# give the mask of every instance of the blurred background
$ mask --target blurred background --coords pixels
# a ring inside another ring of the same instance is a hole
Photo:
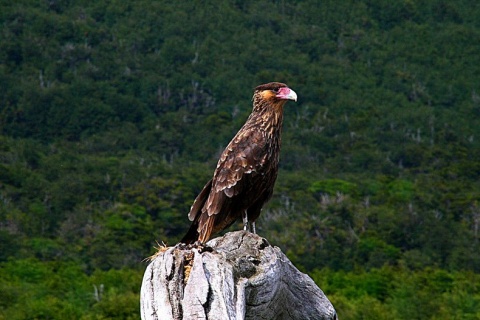
[[[286,105],[279,176],[272,199],[257,222],[258,233],[283,250],[297,267],[309,274],[330,298],[342,319],[480,319],[480,3],[465,0],[259,1],[37,1],[20,0],[0,2],[0,319],[139,319],[139,289],[146,263],[142,260],[155,252],[156,242],[174,246],[191,224],[186,215],[195,197],[212,174],[220,153],[249,115],[254,86],[271,81],[285,82],[298,94],[299,102]]]

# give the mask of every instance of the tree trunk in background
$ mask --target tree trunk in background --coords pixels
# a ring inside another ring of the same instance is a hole
[[[145,271],[141,291],[141,315],[143,320],[192,319],[226,320],[257,319],[337,319],[336,312],[332,305],[323,292],[309,276],[298,271],[278,247],[273,247],[264,239],[254,234],[243,231],[237,231],[209,241],[204,248],[188,248],[182,244],[161,250],[155,255]]]

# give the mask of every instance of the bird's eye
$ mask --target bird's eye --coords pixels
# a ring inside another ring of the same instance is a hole
[[[276,88],[272,90],[273,92],[278,93],[279,89],[280,88]]]

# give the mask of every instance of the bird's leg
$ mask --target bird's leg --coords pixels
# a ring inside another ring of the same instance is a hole
[[[244,231],[247,231],[248,229],[248,215],[246,209],[243,213],[243,221]]]
[[[255,221],[251,222],[250,227],[251,225],[251,232],[255,234],[256,234],[256,231],[255,222],[253,222]]]

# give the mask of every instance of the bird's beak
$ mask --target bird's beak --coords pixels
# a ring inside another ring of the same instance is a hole
[[[287,87],[283,87],[282,89],[281,87],[276,95],[276,98],[282,99],[289,100],[297,101],[297,96],[296,92]]]

